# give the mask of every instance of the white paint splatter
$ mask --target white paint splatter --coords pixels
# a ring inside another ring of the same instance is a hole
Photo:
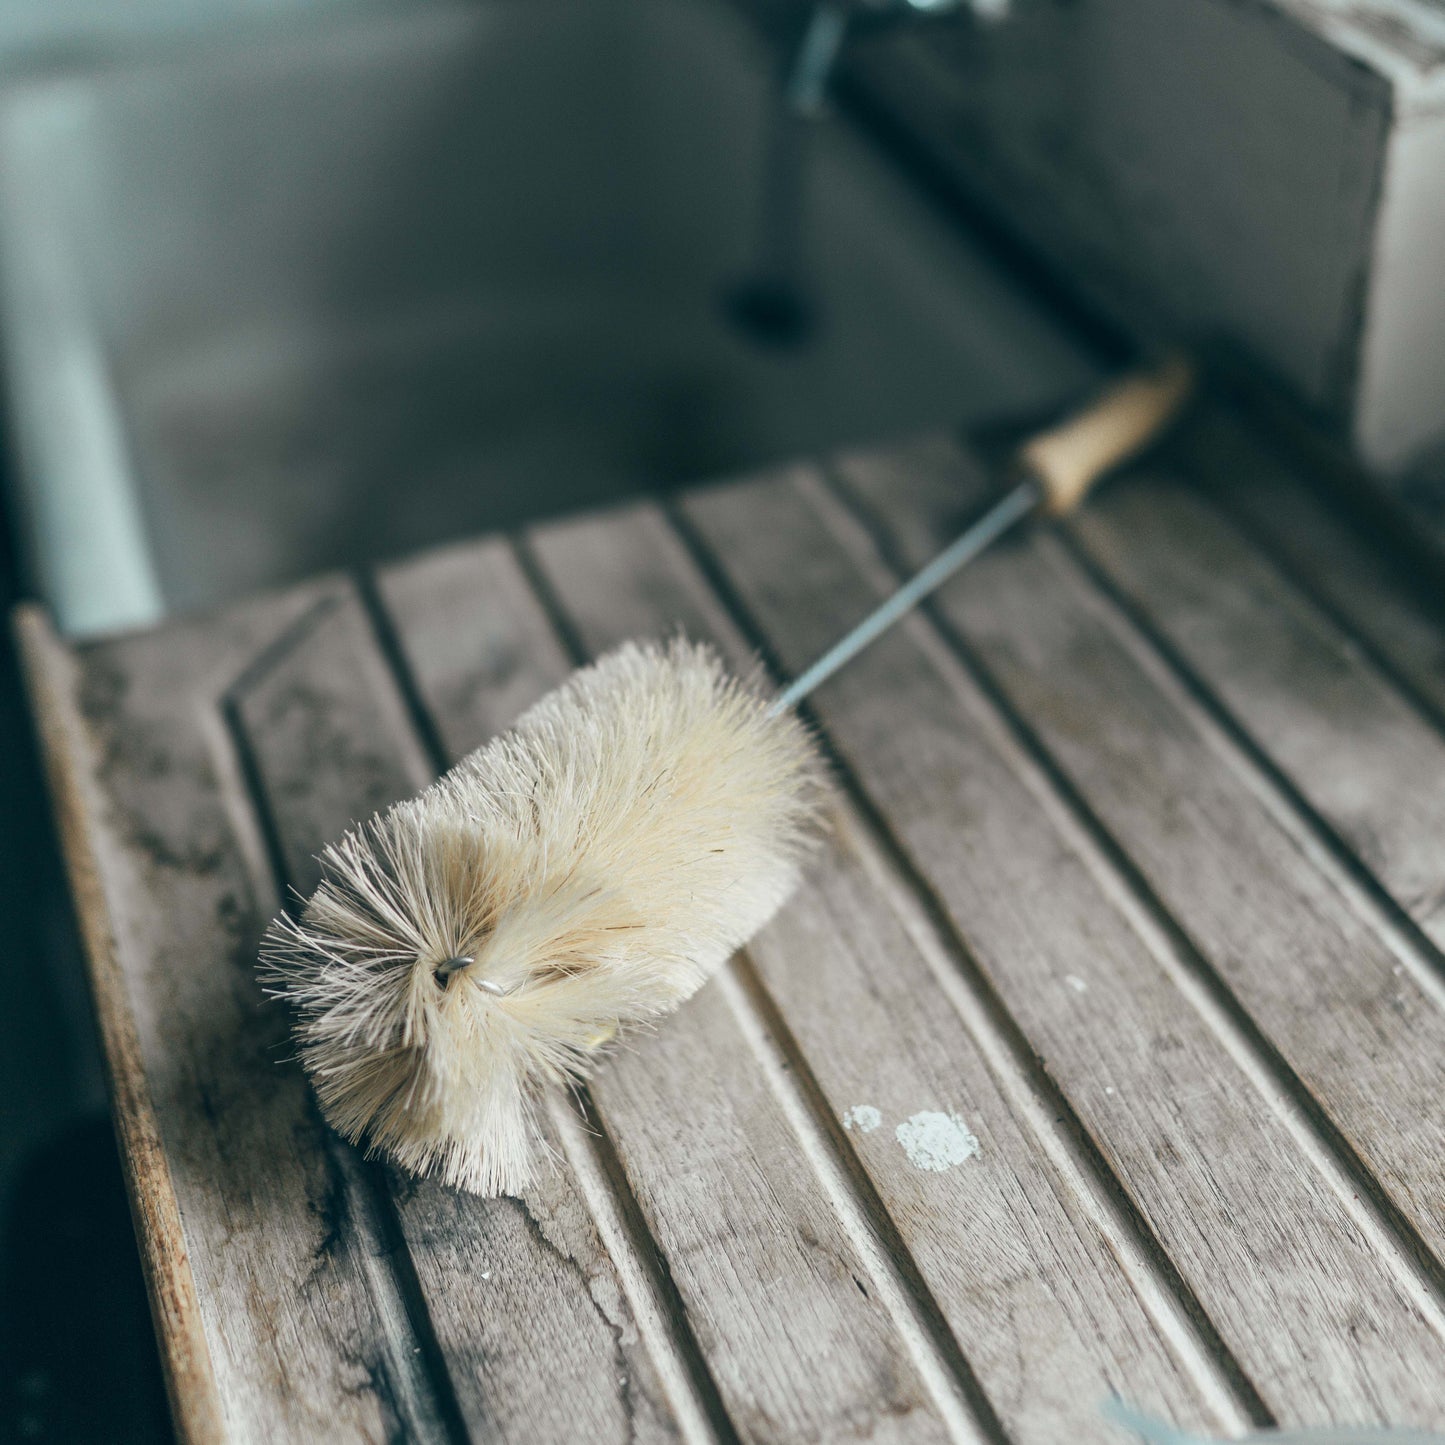
[[[882,1121],[882,1115],[875,1106],[860,1103],[848,1109],[842,1116],[842,1122],[845,1129],[856,1130],[861,1133],[868,1133],[878,1128]]]
[[[895,1136],[916,1168],[942,1173],[979,1153],[979,1142],[957,1114],[923,1110],[896,1127]]]
[[[1113,1086],[1105,1086],[1105,1092],[1107,1096],[1112,1096],[1117,1092]]]
[[[1065,976],[1065,982],[1078,993],[1082,994],[1086,991],[1088,986],[1085,980],[1078,976],[1073,974],[1069,974]]]

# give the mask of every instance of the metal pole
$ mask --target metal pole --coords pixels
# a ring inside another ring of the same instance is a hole
[[[1027,477],[1007,493],[952,543],[925,566],[784,689],[768,707],[769,717],[792,707],[889,629],[892,625],[949,578],[1037,507],[1044,495],[1036,480]]]

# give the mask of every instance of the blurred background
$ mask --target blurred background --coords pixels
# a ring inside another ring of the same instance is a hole
[[[1135,354],[1181,339],[1345,463],[1428,548],[1445,535],[1445,5],[1435,0],[330,0],[0,0],[0,581],[6,603],[38,598],[72,637],[130,628],[309,574],[844,445],[1050,415]],[[0,937],[0,1438],[165,1441],[168,1427],[75,937],[9,633],[0,645]]]

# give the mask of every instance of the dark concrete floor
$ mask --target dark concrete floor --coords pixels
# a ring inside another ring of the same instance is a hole
[[[171,1435],[151,1326],[85,993],[78,950],[9,626],[0,631],[0,836],[0,1125],[0,1441],[122,1445],[169,1441]],[[6,520],[0,515],[0,599],[7,613],[19,592]]]

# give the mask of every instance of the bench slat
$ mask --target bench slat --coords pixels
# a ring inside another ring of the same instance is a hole
[[[1109,866],[1075,823],[1053,779],[1033,766],[985,697],[922,617],[913,617],[866,652],[815,695],[817,713],[853,773],[1118,1174],[1189,1289],[1275,1416],[1285,1423],[1399,1417],[1436,1422],[1441,1412],[1441,1338],[1420,1315],[1416,1298],[1379,1260],[1334,1191],[1296,1148],[1289,1131],[1132,927]],[[798,670],[892,586],[868,539],[816,480],[803,475],[790,488],[754,481],[689,495],[684,507],[786,667]],[[989,555],[993,569],[1018,565],[1018,541]],[[1086,732],[1095,722],[1082,712],[1060,720]],[[972,569],[955,586],[976,584]]]
[[[71,702],[83,730],[68,740],[87,782],[97,870],[123,992],[140,1055],[112,1054],[109,1063],[120,1087],[149,1097],[163,1154],[131,1153],[128,1161],[137,1197],[172,1192],[185,1243],[143,1232],[153,1291],[183,1287],[188,1260],[214,1380],[219,1423],[194,1421],[187,1386],[177,1422],[189,1438],[311,1442],[330,1432],[379,1440],[401,1428],[405,1414],[382,1370],[387,1329],[361,1283],[362,1262],[335,1238],[343,1188],[308,1088],[298,1072],[276,1065],[287,1047],[284,1017],[264,1004],[254,971],[257,944],[272,903],[259,895],[243,823],[237,827],[238,772],[223,712],[230,688],[260,654],[310,622],[335,596],[324,583],[232,610],[218,619],[80,648]],[[173,1379],[187,1368],[188,1332],[162,1327],[163,1352]]]
[[[882,860],[857,813],[839,798],[837,839],[811,871],[802,892],[747,951],[768,1008],[779,1010],[835,1122],[860,1102],[878,1109],[883,1121],[873,1132],[848,1131],[849,1169],[867,1171],[859,1193],[885,1209],[931,1307],[938,1309],[1010,1440],[1052,1445],[1062,1437],[1105,1445],[1116,1433],[1097,1410],[1100,1401],[1115,1392],[1212,1433],[1243,1420],[1211,1361],[1171,1349],[1170,1326],[1154,1320],[1117,1254],[1118,1240],[1098,1185],[1082,1191],[1070,1144],[1038,1101],[1025,1064],[1001,1055],[987,1019],[974,1018],[982,1043],[966,1027],[877,876]],[[664,635],[677,626],[716,643],[736,668],[748,668],[754,655],[659,512],[643,507],[544,527],[532,535],[536,552],[571,621],[594,651],[631,636]],[[923,1110],[956,1110],[980,1139],[979,1156],[945,1175],[918,1169],[896,1139],[896,1126]]]
[[[1391,1246],[1419,1253],[1416,1232],[1437,1258],[1445,1248],[1445,1226],[1435,1205],[1445,1189],[1445,1013],[1215,747],[1195,707],[1168,686],[1169,677],[1053,538],[1037,532],[1006,553],[983,559],[938,604],[1173,919],[1204,957],[1205,988],[1222,983],[1249,1015],[1242,1025],[1231,1021],[1229,997],[1212,1013],[1270,1090],[1282,1093],[1291,1117],[1322,1108],[1333,1125],[1300,1124],[1307,1147],[1324,1149],[1345,1199],[1385,1187],[1409,1221]],[[931,499],[892,468],[857,460],[839,464],[842,481],[873,499],[868,511],[909,563],[948,530],[937,501],[964,496],[981,481],[963,457]],[[1151,481],[1146,493],[1122,481],[1123,497],[1100,497],[1100,515],[1117,520],[1108,549],[1117,559],[1182,545],[1185,523],[1202,548],[1214,535],[1192,501],[1173,512],[1178,493],[1162,481]],[[1407,750],[1395,763],[1376,755],[1369,780],[1381,793],[1404,794],[1415,758]],[[1334,679],[1336,691],[1376,696],[1372,674],[1353,668]],[[1252,639],[1276,627],[1278,611],[1267,601],[1252,608]],[[1169,590],[1173,598],[1205,585],[1199,572]],[[1171,606],[1162,592],[1150,593],[1150,605]],[[1367,1161],[1364,1172],[1351,1168],[1352,1153]],[[1374,1228],[1367,1201],[1361,1227]],[[1445,776],[1445,747],[1435,770]],[[875,506],[887,497],[887,519]]]
[[[1322,495],[1320,479],[1282,444],[1218,405],[1206,408],[1177,448],[1181,468],[1202,493],[1223,506],[1269,548],[1271,559],[1338,618],[1352,635],[1363,640],[1439,722],[1445,718],[1445,594],[1440,575],[1388,551],[1362,515],[1352,514]]]
[[[1191,489],[1160,468],[1103,493],[1078,530],[1091,556],[1237,720],[1304,798],[1337,832],[1396,902],[1437,945],[1445,944],[1445,854],[1439,820],[1445,808],[1445,738],[1370,666],[1353,644]]]
[[[780,1105],[766,1084],[722,990],[706,989],[636,1049],[619,1049],[593,1079],[591,1094],[643,1217],[660,1250],[732,1424],[743,1439],[791,1438],[920,1440],[944,1438],[937,1407],[878,1300],[857,1288],[855,1249],[802,1160]],[[474,566],[472,601],[448,594],[462,616],[488,616],[488,642],[471,653],[453,646],[437,677],[428,665],[436,656],[425,621],[401,604],[406,569],[387,574],[381,588],[395,615],[400,641],[449,755],[460,756],[512,718],[491,702],[486,685],[457,672],[454,655],[471,656],[482,678],[495,671],[498,654],[518,660],[541,690],[565,678],[570,664],[556,645],[536,647],[546,613],[519,570],[491,555]],[[517,633],[503,640],[501,630],[515,622]],[[413,649],[410,636],[419,626],[423,637]],[[508,709],[517,701],[514,675]]]
[[[425,1182],[397,1181],[387,1169],[356,1165],[397,1212],[409,1259],[397,1259],[400,1290],[413,1269],[423,1297],[409,1301],[414,1318],[396,1323],[404,1347],[393,1349],[388,1365],[417,1374],[410,1387],[420,1396],[432,1395],[441,1418],[452,1390],[465,1424],[482,1438],[529,1441],[666,1437],[674,1433],[670,1410],[593,1222],[567,1171],[561,1169],[521,1199],[479,1200]],[[349,592],[327,616],[251,681],[237,704],[255,763],[258,807],[271,821],[287,888],[306,897],[319,879],[314,854],[357,822],[424,786],[434,776],[370,620],[357,597]],[[427,1375],[426,1337],[433,1330],[450,1375]]]
[[[781,670],[803,667],[957,525],[989,483],[977,460],[944,437],[688,493],[664,511],[647,504],[436,551],[357,579],[327,578],[152,632],[66,647],[33,612],[19,622],[114,1088],[115,1109],[180,1437],[186,1441],[827,1439],[1107,1444],[1099,1400],[1115,1391],[1187,1428],[1226,1434],[1269,1421],[1445,1425],[1445,1178],[1442,833],[1445,805],[1438,632],[1430,608],[1290,477],[1277,514],[1246,488],[1279,461],[1210,414],[1146,468],[1104,490],[1072,533],[1011,538],[823,688],[809,705],[839,763],[838,827],[793,904],[676,1018],[605,1061],[591,1090],[547,1104],[559,1166],[521,1199],[479,1201],[370,1163],[324,1128],[275,1006],[255,983],[256,944],[286,889],[311,890],[320,846],[500,731],[585,655],[679,622],[741,664],[758,644]],[[915,1168],[894,1130],[921,1110],[955,1111],[979,1139],[979,1154],[942,1173]],[[846,1127],[856,1105],[878,1109],[879,1128]],[[1209,498],[1223,456],[1242,478]]]

